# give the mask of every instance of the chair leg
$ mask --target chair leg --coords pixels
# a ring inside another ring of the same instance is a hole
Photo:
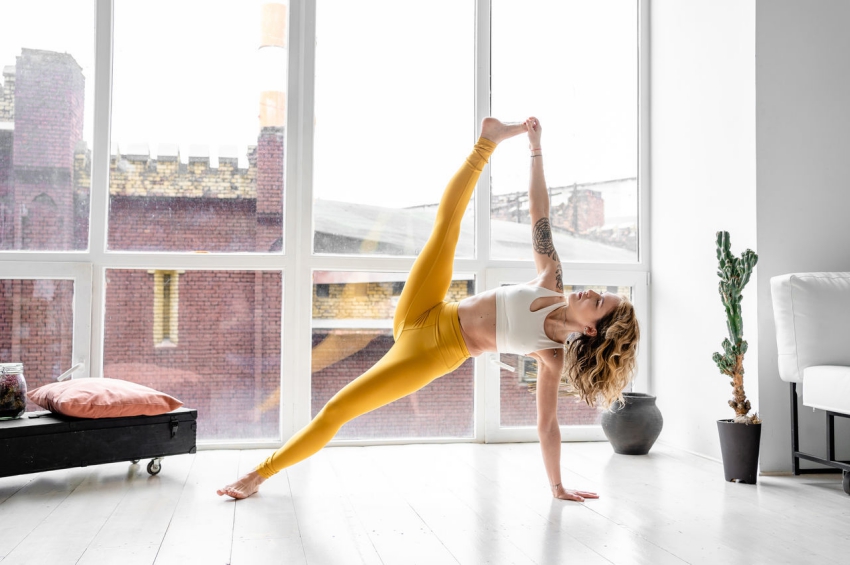
[[[827,459],[831,461],[836,461],[835,450],[835,439],[834,424],[835,416],[827,412],[826,416],[827,418],[826,426],[827,430]]]
[[[800,475],[800,465],[799,458],[796,454],[799,450],[798,417],[798,411],[796,387],[796,383],[792,381],[790,389],[791,393],[790,397],[791,409],[791,415],[792,455],[792,463],[793,475]]]

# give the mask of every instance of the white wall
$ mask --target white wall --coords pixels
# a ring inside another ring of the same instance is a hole
[[[768,279],[781,273],[807,271],[850,271],[850,31],[850,3],[845,0],[758,0],[756,24],[757,130],[757,192],[759,272],[758,291],[760,404],[764,420],[760,463],[762,471],[787,471],[791,469],[789,396],[788,385],[778,379],[775,337]],[[801,444],[804,450],[824,454],[823,412],[813,415],[810,410],[802,410]],[[848,446],[850,426],[837,426],[838,445]]]
[[[747,247],[757,250],[755,140],[755,0],[652,0],[650,18],[651,50],[651,282],[652,386],[665,421],[660,441],[713,457],[720,458],[716,420],[735,416],[727,402],[732,395],[728,379],[721,375],[711,358],[726,335],[725,314],[717,291],[715,231],[730,231],[733,251],[737,256]],[[756,319],[756,275],[743,294],[744,335],[751,347],[745,361],[745,388],[756,406],[758,384],[756,371],[759,347]]]

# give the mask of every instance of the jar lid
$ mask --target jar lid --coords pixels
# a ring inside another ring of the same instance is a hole
[[[5,374],[23,373],[23,363],[0,363],[0,373]]]

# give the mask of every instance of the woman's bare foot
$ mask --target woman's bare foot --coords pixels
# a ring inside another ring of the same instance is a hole
[[[237,481],[217,491],[218,496],[226,495],[236,499],[243,499],[252,495],[258,491],[259,487],[266,479],[258,474],[255,470],[242,477]]]
[[[487,117],[482,121],[481,136],[482,137],[498,144],[502,141],[511,137],[527,132],[527,127],[525,123],[501,123],[497,118]]]

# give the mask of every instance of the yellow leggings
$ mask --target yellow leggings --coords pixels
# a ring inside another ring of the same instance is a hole
[[[419,390],[433,380],[456,369],[470,356],[462,337],[457,311],[458,304],[444,302],[452,277],[454,255],[460,232],[461,221],[482,170],[496,146],[492,141],[481,138],[445,190],[440,202],[433,230],[426,245],[415,261],[398,303],[394,317],[393,332],[395,343],[377,363],[334,395],[312,421],[255,469],[265,479],[314,454],[327,444],[344,424],[357,417]]]

